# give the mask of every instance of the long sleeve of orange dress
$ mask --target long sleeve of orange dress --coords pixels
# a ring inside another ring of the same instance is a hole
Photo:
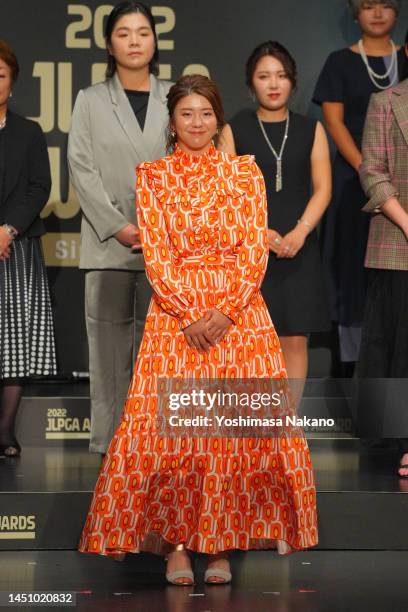
[[[161,204],[155,194],[149,180],[149,164],[141,164],[137,170],[136,198],[138,223],[140,231],[147,276],[152,286],[157,303],[166,313],[178,318],[180,326],[183,329],[199,319],[201,315],[194,306],[194,290],[183,282],[180,269],[178,269],[174,259],[171,242]]]
[[[250,164],[250,169],[248,185],[247,200],[244,206],[246,236],[241,245],[237,247],[235,251],[237,258],[235,271],[228,283],[224,300],[218,304],[217,308],[236,323],[237,316],[249,303],[255,292],[260,289],[267,268],[268,256],[267,229],[267,212],[266,191],[263,176],[258,166],[253,160]]]

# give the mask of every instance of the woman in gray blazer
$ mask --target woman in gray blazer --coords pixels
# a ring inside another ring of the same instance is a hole
[[[151,295],[150,287],[145,275],[136,217],[135,200],[136,166],[143,161],[153,161],[165,155],[165,133],[167,122],[166,95],[172,83],[158,80],[158,48],[154,20],[150,11],[143,3],[127,1],[117,5],[107,19],[105,30],[108,58],[106,81],[79,91],[75,105],[69,138],[68,157],[71,179],[82,209],[81,246],[80,268],[85,270],[85,308],[88,339],[91,404],[91,428],[90,451],[104,454],[120,419]]]

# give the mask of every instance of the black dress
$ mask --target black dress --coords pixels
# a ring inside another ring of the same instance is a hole
[[[367,274],[364,265],[370,215],[361,211],[367,199],[361,187],[358,174],[337,151],[333,166],[333,199],[323,222],[323,259],[330,296],[331,318],[343,328],[361,328],[367,284]],[[330,54],[318,79],[313,98],[314,102],[321,104],[325,102],[340,102],[344,104],[344,122],[360,151],[365,118],[371,94],[380,91],[371,81],[361,55],[347,48]],[[348,341],[348,334],[340,332],[341,361],[356,361],[358,355],[359,343]],[[378,74],[384,74],[389,58],[368,56],[370,65]],[[403,48],[398,53],[399,74],[403,70],[404,62]],[[399,80],[398,71],[393,75],[395,83]],[[385,79],[382,83],[390,85],[389,80]]]
[[[275,189],[276,161],[264,138],[257,120],[255,110],[243,110],[229,122],[233,133],[237,154],[254,154],[265,180],[268,205],[268,227],[277,231],[282,235],[295,228],[307,205],[311,194],[311,153],[315,137],[316,121],[291,112],[289,130],[282,161],[283,189],[277,193]],[[267,270],[261,290],[277,331],[278,335],[300,335],[328,330],[330,326],[325,286],[323,281],[317,232],[313,230],[307,237],[304,246],[293,259],[278,259],[274,253],[270,250]],[[276,151],[280,149],[285,130],[285,122],[262,123],[269,139]]]
[[[50,295],[40,236],[29,236],[25,232],[10,243],[10,257],[0,262],[0,379],[17,379],[35,376],[55,375],[57,370],[54,331]],[[7,195],[6,186],[7,172],[10,176],[9,160],[11,156],[6,154],[6,148],[9,125],[0,131],[0,224],[8,221],[7,216],[3,219],[5,199]]]

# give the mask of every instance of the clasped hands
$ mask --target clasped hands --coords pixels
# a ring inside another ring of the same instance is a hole
[[[303,246],[308,233],[307,227],[299,223],[294,229],[288,232],[285,236],[281,236],[276,230],[268,229],[267,236],[268,234],[268,248],[275,253],[278,258],[294,258]]]
[[[127,247],[130,247],[132,251],[141,250],[140,234],[140,230],[135,224],[129,223],[115,234],[115,238],[123,245]]]
[[[203,317],[183,330],[187,343],[190,348],[194,348],[200,351],[208,352],[212,346],[215,346],[225,335],[233,321],[217,309],[211,309]]]
[[[0,226],[0,260],[3,261],[9,258],[10,256],[11,251],[10,247],[12,240],[12,239],[8,232],[4,228]]]

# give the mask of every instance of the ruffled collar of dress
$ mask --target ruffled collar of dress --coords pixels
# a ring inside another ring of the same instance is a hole
[[[177,143],[176,143],[173,155],[179,161],[185,166],[192,165],[199,165],[203,164],[205,165],[216,160],[218,155],[218,152],[213,143],[211,145],[207,152],[200,154],[196,155],[183,151]]]

